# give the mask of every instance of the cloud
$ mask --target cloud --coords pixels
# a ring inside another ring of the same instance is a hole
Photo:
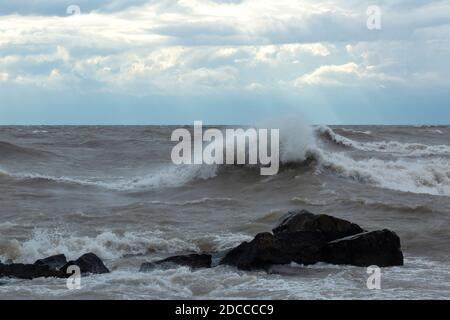
[[[52,69],[49,74],[43,75],[19,75],[12,81],[15,83],[21,85],[38,87],[58,89],[64,86],[63,85],[64,77],[58,69]]]
[[[327,65],[321,66],[312,72],[304,75],[294,80],[293,84],[298,87],[301,87],[305,85],[343,85],[344,78],[341,76],[351,76],[360,77],[360,72],[358,67],[359,66],[352,62],[342,65]]]
[[[253,82],[251,83],[245,87],[248,90],[253,91],[260,90],[264,89],[264,85],[263,85],[260,83],[257,82]]]
[[[261,97],[263,93],[276,95],[274,106],[282,100],[296,105],[297,93],[305,94],[319,87],[322,94],[348,88],[364,90],[383,88],[403,88],[410,90],[448,90],[450,67],[450,5],[449,1],[377,0],[382,12],[382,30],[369,31],[366,26],[366,8],[374,2],[350,0],[299,1],[285,0],[137,0],[75,1],[81,7],[81,16],[67,16],[66,9],[74,1],[56,0],[27,1],[23,0],[4,0],[0,6],[0,80],[2,88],[17,88],[19,102],[31,90],[38,88],[60,92],[93,95],[107,94],[112,97],[120,95],[139,97],[165,96],[180,104],[187,95],[201,96],[214,105],[213,94],[228,97]],[[37,97],[31,104],[44,103]],[[351,90],[345,94],[354,95],[359,90]]]
[[[404,81],[401,78],[379,72],[375,66],[362,66],[352,62],[340,65],[323,65],[311,72],[303,75],[297,78],[293,81],[293,85],[301,88],[308,85],[309,86],[315,85],[322,86],[358,86],[365,85],[369,82]]]
[[[12,75],[11,81],[18,77],[17,83],[43,83],[47,80],[51,82],[53,78],[42,76],[57,68],[62,76],[61,81],[68,81],[67,86],[85,84],[85,90],[98,90],[115,92],[120,91],[141,95],[143,94],[181,92],[195,89],[195,85],[200,86],[202,91],[207,88],[213,89],[223,84],[223,89],[233,88],[237,81],[244,87],[251,83],[261,82],[257,79],[260,72],[271,72],[279,66],[294,64],[313,57],[322,58],[329,56],[332,45],[318,44],[294,44],[251,46],[203,46],[199,47],[169,46],[158,47],[147,49],[125,50],[95,54],[85,54],[81,56],[75,52],[76,48],[69,49],[58,44],[53,49],[47,48],[45,53],[33,52],[22,54],[8,55],[0,58],[0,65]]]
[[[45,54],[32,55],[26,56],[24,60],[25,60],[36,63],[52,62],[60,60],[66,62],[70,59],[70,55],[68,51],[68,50],[63,47],[58,45],[55,51],[51,53]]]
[[[0,72],[0,81],[7,81],[9,78],[9,74],[5,72]]]

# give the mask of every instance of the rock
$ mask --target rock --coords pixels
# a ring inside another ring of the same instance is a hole
[[[72,265],[75,265],[79,267],[82,274],[90,273],[93,274],[102,274],[110,272],[99,257],[92,253],[88,253],[83,255],[75,261],[70,261],[65,264],[60,270],[66,274],[67,274],[67,268]],[[66,275],[70,277],[70,274]]]
[[[282,264],[287,264],[293,262],[306,265],[313,264],[319,261],[321,256],[321,251],[327,242],[321,232],[315,231],[304,231],[302,232],[285,232],[274,235],[270,233],[260,233],[250,242],[244,242],[227,253],[220,263],[235,266],[240,269],[244,270],[265,269],[271,265]]]
[[[0,277],[10,277],[24,279],[31,279],[43,277],[57,277],[61,278],[65,276],[61,272],[56,270],[50,269],[50,267],[46,265],[22,264],[12,263],[14,264],[0,264]]]
[[[345,264],[365,267],[375,265],[380,267],[399,266],[403,265],[403,255],[400,249],[400,238],[393,232],[385,229],[371,232],[367,232],[330,242],[324,247],[321,261],[334,264]]]
[[[47,265],[50,269],[54,270],[58,270],[62,268],[67,262],[66,256],[64,254],[60,254],[37,260],[34,264],[35,265],[42,265],[40,266]]]
[[[194,269],[203,268],[210,268],[211,266],[212,256],[209,254],[192,254],[188,255],[173,256],[162,260],[146,263],[142,264],[139,271],[142,272],[147,272],[159,267],[170,268],[178,265],[190,267]]]
[[[327,241],[332,241],[341,238],[365,232],[362,228],[356,224],[352,223],[348,221],[323,214],[314,214],[304,210],[296,210],[294,211],[290,211],[280,219],[281,221],[278,226],[273,229],[273,234],[279,234],[285,232],[310,231],[321,231],[325,237]]]
[[[66,258],[63,254],[37,260],[34,264],[19,264],[21,263],[4,264],[0,263],[0,277],[11,277],[23,279],[32,279],[42,277],[52,277],[65,278],[71,276],[66,272],[69,265],[79,265],[81,273],[108,273],[109,271],[98,257],[94,253],[89,253],[82,256],[75,261],[66,262]]]

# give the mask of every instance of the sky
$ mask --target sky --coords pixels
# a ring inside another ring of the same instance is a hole
[[[400,0],[332,0],[326,1],[304,0],[70,0],[0,0],[0,125],[37,124],[182,124],[200,120],[208,124],[244,124],[293,115],[318,124],[450,124],[450,1]]]

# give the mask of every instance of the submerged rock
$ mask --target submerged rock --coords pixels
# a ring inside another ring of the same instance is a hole
[[[306,265],[315,263],[320,261],[322,248],[327,244],[325,238],[321,232],[315,231],[303,231],[301,232],[287,232],[274,235],[270,233],[260,233],[250,242],[244,242],[235,248],[230,250],[221,261],[220,264],[233,265],[240,269],[244,270],[265,269],[271,265],[282,264],[287,264],[293,262]]]
[[[31,279],[43,277],[56,277],[60,278],[64,277],[63,273],[57,270],[52,270],[49,266],[45,265],[23,264],[14,263],[10,264],[0,264],[0,277],[10,277],[22,279]]]
[[[147,263],[143,263],[140,268],[139,272],[147,272],[152,270],[156,268],[170,268],[176,266],[186,266],[190,267],[194,269],[203,268],[210,268],[212,263],[212,256],[209,254],[191,254],[185,255],[173,256],[165,259]]]
[[[400,249],[400,238],[393,232],[385,229],[377,231],[367,232],[329,242],[325,247],[323,251],[322,260],[324,262],[335,264],[345,264],[365,267],[375,265],[380,267],[399,266],[403,265],[403,255]]]
[[[323,214],[314,214],[306,210],[297,210],[293,211],[290,211],[280,219],[280,223],[273,230],[274,235],[286,232],[311,231],[321,231],[327,241],[331,241],[364,232],[362,228],[356,224],[352,223],[348,221]]]
[[[75,261],[71,261],[67,262],[65,255],[61,254],[38,260],[33,264],[28,264],[16,263],[6,264],[0,263],[0,277],[11,277],[23,279],[31,279],[43,277],[50,277],[65,278],[71,276],[66,272],[69,265],[76,265],[80,267],[81,273],[90,273],[94,274],[109,273],[109,271],[100,259],[94,253],[89,253],[82,256]]]
[[[34,265],[47,266],[51,269],[54,270],[58,270],[62,268],[67,262],[66,256],[64,254],[60,254],[37,260],[34,264]]]
[[[90,273],[93,274],[102,274],[111,272],[104,264],[100,258],[93,253],[88,253],[83,255],[76,260],[67,262],[61,269],[62,272],[67,273],[67,268],[72,265],[75,265],[79,267],[82,274]]]

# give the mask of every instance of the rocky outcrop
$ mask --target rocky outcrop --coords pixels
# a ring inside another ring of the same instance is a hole
[[[201,254],[178,255],[155,261],[141,264],[140,272],[152,271],[156,268],[170,268],[178,266],[187,266],[193,269],[215,267],[219,265],[231,265],[243,270],[251,270],[264,269],[270,271],[271,266],[285,265],[293,262],[304,265],[309,265],[321,262],[336,264],[344,264],[365,267],[373,265],[381,267],[399,266],[403,265],[403,256],[399,237],[393,232],[387,229],[368,232],[356,224],[345,220],[322,214],[317,215],[304,210],[289,212],[281,218],[280,223],[273,229],[273,233],[261,233],[256,235],[252,241],[243,243],[232,249],[211,254],[207,253]],[[101,274],[110,272],[99,257],[92,253],[88,253],[83,255],[76,260],[67,262],[66,257],[62,254],[38,260],[33,264],[0,263],[0,277],[14,277],[24,279],[31,279],[41,277],[54,277],[65,278],[71,276],[67,272],[69,266],[75,265],[79,267],[82,274]]]
[[[320,232],[314,231],[304,231],[300,232],[282,233],[274,235],[270,233],[260,233],[250,242],[244,242],[237,247],[229,251],[222,260],[220,264],[232,265],[244,270],[265,269],[271,265],[282,264],[287,264],[293,262],[306,265],[315,263],[321,260],[321,251],[326,244],[325,238]]]
[[[67,262],[66,256],[63,254],[58,254],[60,255],[56,255],[42,259],[37,260],[34,264],[34,265],[43,266],[47,266],[51,269],[54,270],[58,270],[62,268]]]
[[[31,279],[43,277],[56,277],[60,278],[64,277],[63,273],[57,270],[52,269],[46,265],[22,264],[15,263],[9,264],[0,264],[0,277],[10,277],[22,279]]]
[[[67,262],[61,269],[62,272],[67,273],[67,268],[72,265],[75,265],[79,267],[82,274],[102,274],[111,272],[104,264],[100,258],[93,253],[88,253],[83,255],[76,260]]]
[[[399,266],[403,265],[403,255],[400,249],[400,238],[393,232],[386,229],[377,231],[367,232],[341,239],[336,240],[328,243],[323,250],[321,261],[334,264],[345,264],[365,267],[375,265],[380,267]]]
[[[304,210],[289,212],[280,219],[280,223],[273,229],[273,233],[260,233],[250,242],[244,242],[230,251],[221,259],[220,264],[232,265],[244,270],[265,269],[272,265],[288,264],[292,262],[305,265],[321,262],[336,264],[345,264],[357,266],[365,266],[376,265],[380,267],[385,267],[403,265],[403,255],[400,248],[400,239],[394,232],[387,230],[368,232],[356,224],[345,220],[322,214],[317,215]]]
[[[212,256],[209,254],[192,254],[186,255],[173,256],[165,259],[152,262],[143,263],[140,268],[140,272],[147,272],[155,269],[156,268],[169,268],[179,266],[187,266],[193,269],[204,268],[210,268],[212,263]]]
[[[297,210],[293,211],[290,211],[280,219],[280,223],[273,229],[273,234],[279,234],[285,232],[312,231],[319,231],[323,234],[327,241],[331,241],[364,232],[364,230],[358,225],[342,219],[323,214],[314,214],[305,210]]]
[[[24,279],[31,279],[43,277],[49,277],[66,278],[70,276],[67,272],[67,268],[71,265],[76,265],[80,267],[81,273],[86,274],[90,273],[93,274],[108,273],[109,271],[103,263],[102,260],[92,253],[89,253],[82,256],[75,261],[71,261],[67,262],[65,255],[61,254],[37,260],[34,264],[24,264],[18,263],[4,264],[0,263],[0,277],[10,277]]]

